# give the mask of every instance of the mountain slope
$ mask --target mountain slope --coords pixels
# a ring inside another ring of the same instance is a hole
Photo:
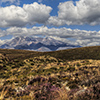
[[[19,36],[21,37],[17,37],[12,40],[11,41],[4,44],[0,46],[0,48],[13,49],[19,49],[28,50],[43,51],[55,51],[59,49],[60,47],[60,49],[64,47],[70,48],[74,48],[79,47],[81,46],[74,45],[67,43],[57,40],[56,40],[52,38],[47,37],[43,38],[37,37],[39,38],[31,37],[27,37]]]

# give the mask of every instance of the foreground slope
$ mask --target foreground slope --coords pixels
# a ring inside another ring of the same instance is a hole
[[[99,51],[100,47],[85,47],[87,48],[82,48],[66,50],[62,51],[50,52],[41,53],[43,52],[37,52],[18,50],[13,50],[1,49],[0,52],[0,99],[3,100],[9,99],[20,100],[87,100],[99,100],[100,98],[100,58],[99,54],[100,50]]]

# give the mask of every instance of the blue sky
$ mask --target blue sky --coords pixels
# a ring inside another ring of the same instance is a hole
[[[0,3],[0,42],[2,43],[5,41],[3,40],[8,40],[16,36],[24,35],[25,36],[35,36],[33,35],[41,36],[39,35],[47,36],[56,37],[56,39],[65,40],[63,39],[70,40],[72,43],[74,39],[74,43],[80,45],[85,46],[96,45],[100,45],[99,36],[100,38],[100,1],[98,0],[1,0]]]
[[[68,1],[73,1],[74,6],[76,2],[76,1],[80,1],[78,0],[19,0],[19,4],[17,4],[18,0],[3,0],[1,1],[5,1],[1,3],[1,7],[5,7],[9,6],[14,5],[21,7],[23,7],[24,4],[31,4],[35,2],[38,2],[40,5],[41,3],[47,6],[49,6],[53,8],[53,9],[50,13],[51,16],[57,16],[58,14],[59,9],[58,8],[59,3],[62,3]],[[54,26],[48,26],[51,27],[60,27],[58,28],[63,27],[65,27],[73,29],[87,30],[90,31],[88,30],[95,31],[99,31],[100,29],[100,25],[96,25],[92,26],[88,24],[85,24],[81,25],[68,25]],[[36,24],[36,26],[41,26],[41,24]],[[0,27],[1,29],[5,29],[6,28]],[[15,2],[10,2],[13,1]],[[30,27],[32,27],[31,25]]]

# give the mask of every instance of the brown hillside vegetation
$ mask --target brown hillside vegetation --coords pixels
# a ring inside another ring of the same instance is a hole
[[[50,52],[38,52],[22,50],[18,50],[0,49],[0,100],[100,100],[100,51],[100,47],[98,46],[94,46],[96,47],[88,47],[73,49],[65,50]]]
[[[91,47],[86,47],[71,49],[63,50],[51,52],[47,52],[43,54],[47,54],[55,57],[58,58],[65,60],[70,60],[83,59],[96,59],[96,60],[100,59],[100,46],[95,46]]]
[[[65,60],[69,60],[84,59],[96,59],[96,60],[100,59],[100,46],[94,46],[92,47],[85,47],[72,49],[62,50],[50,52],[38,52],[34,51],[20,50],[6,49],[0,49],[0,53],[5,55],[5,53],[7,57],[12,60],[13,59],[22,59],[20,60],[32,57],[46,55],[50,55],[56,58],[59,58]]]

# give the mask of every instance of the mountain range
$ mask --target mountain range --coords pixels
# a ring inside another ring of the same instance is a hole
[[[27,50],[42,51],[42,52],[47,51],[53,51],[67,49],[81,47],[78,45],[73,45],[69,43],[63,42],[59,40],[53,39],[55,38],[47,37],[42,38],[44,37],[30,37],[18,36],[20,37],[16,37],[10,41],[5,43],[6,44],[1,45],[0,48],[7,49],[18,49]]]

